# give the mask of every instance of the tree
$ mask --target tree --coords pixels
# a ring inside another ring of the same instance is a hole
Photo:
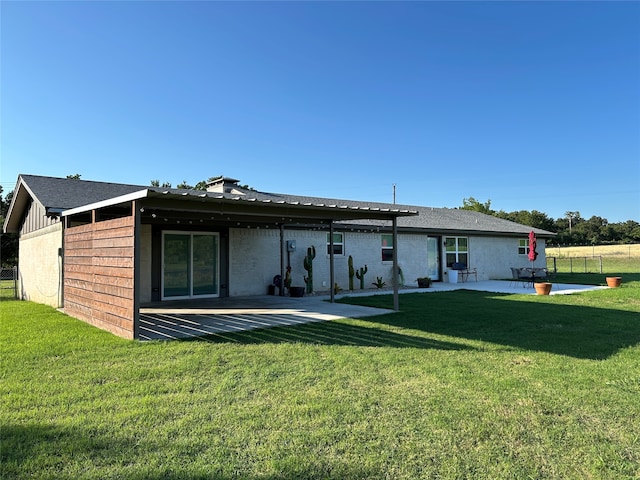
[[[150,183],[152,187],[171,188],[171,183],[167,182],[162,182],[164,183],[160,184],[159,180],[155,179],[157,180],[152,180]]]
[[[565,212],[565,214],[566,218],[567,216],[569,227],[569,233],[571,236],[572,230],[572,226],[574,226],[578,221],[582,220],[579,211],[569,211]]]
[[[81,174],[76,174],[78,173],[71,175],[67,175],[66,177],[67,179],[80,180],[81,178]]]
[[[5,267],[17,265],[18,259],[18,245],[19,243],[18,234],[12,233],[2,233],[0,237],[0,245],[1,265]],[[3,190],[1,185],[0,187],[0,225],[3,225],[13,196],[13,191],[9,192],[4,199],[2,195]]]
[[[491,199],[487,200],[485,203],[481,203],[473,197],[463,198],[463,205],[460,209],[474,211],[490,215],[492,215],[495,213],[491,208]]]

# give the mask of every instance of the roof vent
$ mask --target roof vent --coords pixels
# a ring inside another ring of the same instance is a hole
[[[221,193],[244,194],[238,187],[239,180],[228,177],[220,176],[214,178],[207,184],[206,189],[209,192]]]

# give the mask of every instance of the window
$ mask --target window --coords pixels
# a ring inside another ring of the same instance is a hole
[[[388,261],[393,261],[394,249],[393,238],[393,234],[381,234],[381,248],[382,260],[383,262]]]
[[[525,255],[529,253],[529,240],[527,239],[520,239],[519,241],[518,254],[523,255]]]
[[[446,266],[451,267],[455,263],[463,263],[468,266],[469,265],[468,258],[468,237],[446,237],[445,240]]]
[[[333,251],[334,255],[344,255],[344,242],[343,233],[339,233],[333,232]],[[330,255],[331,253],[330,235],[331,234],[327,233],[327,255]]]

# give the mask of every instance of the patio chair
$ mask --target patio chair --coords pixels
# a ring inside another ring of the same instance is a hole
[[[515,286],[522,281],[520,274],[521,269],[514,267],[509,268],[511,269],[512,277],[510,281],[510,287]]]

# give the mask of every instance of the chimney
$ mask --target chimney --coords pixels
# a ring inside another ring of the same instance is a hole
[[[206,189],[209,192],[222,193],[245,194],[238,187],[239,180],[228,177],[221,176],[214,178],[207,184]]]

